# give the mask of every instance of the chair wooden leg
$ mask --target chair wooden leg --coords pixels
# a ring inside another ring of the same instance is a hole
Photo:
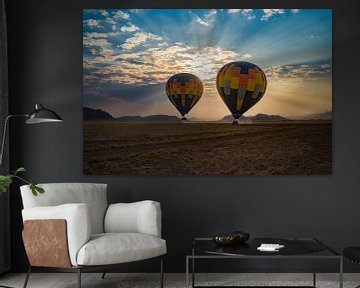
[[[101,279],[104,279],[107,272],[107,270],[104,270],[103,274],[102,275]]]
[[[81,288],[81,269],[77,269],[77,276],[78,288]]]
[[[31,273],[31,265],[30,265],[27,273],[23,287],[24,288],[26,288],[28,283],[29,278]]]
[[[163,288],[164,286],[163,282],[164,282],[163,263],[163,257],[161,257],[160,268],[160,287]]]

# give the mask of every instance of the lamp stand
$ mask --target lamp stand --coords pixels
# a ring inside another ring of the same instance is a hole
[[[3,157],[5,142],[6,142],[7,130],[8,123],[11,118],[18,117],[28,117],[28,115],[26,114],[18,115],[11,115],[7,116],[4,123],[4,127],[2,141],[1,149],[0,154],[0,169],[2,166]]]

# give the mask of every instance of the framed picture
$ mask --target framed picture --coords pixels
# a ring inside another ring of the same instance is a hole
[[[332,175],[332,9],[83,9],[83,169],[85,174],[159,175]]]

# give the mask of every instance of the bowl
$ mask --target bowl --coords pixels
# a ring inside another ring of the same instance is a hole
[[[212,239],[216,244],[221,245],[231,245],[237,243],[241,243],[245,242],[250,239],[250,235],[248,232],[238,231],[233,231],[235,232],[223,233],[219,234],[212,237]]]
[[[213,236],[212,239],[216,244],[221,245],[231,245],[235,243],[236,243],[237,239],[237,235],[236,234],[228,233],[223,233],[225,234],[221,234]]]

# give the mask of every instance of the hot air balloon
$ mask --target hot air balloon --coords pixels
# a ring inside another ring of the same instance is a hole
[[[203,85],[201,80],[196,76],[192,74],[188,73],[180,73],[174,75],[169,78],[166,84],[166,93],[169,99],[183,117],[182,120],[186,120],[185,114],[187,114],[194,106],[198,102],[202,95],[203,91]]]
[[[232,114],[235,120],[234,120],[233,124],[237,124],[239,117],[257,103],[263,96],[265,92],[267,84],[265,73],[255,64],[243,61],[236,62],[232,62],[227,64],[220,69],[217,75],[216,87],[220,96]]]

